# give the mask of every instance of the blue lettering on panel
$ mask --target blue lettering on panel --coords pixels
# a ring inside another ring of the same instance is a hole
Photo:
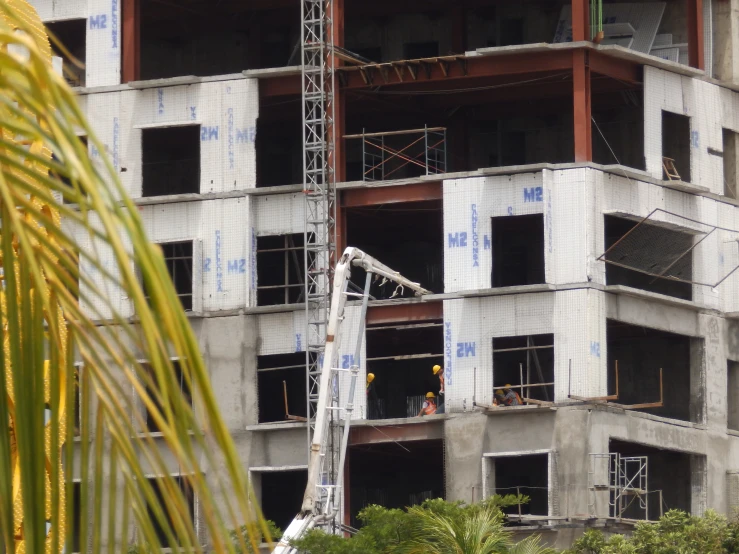
[[[543,202],[543,187],[532,187],[530,188],[524,188],[524,203],[535,202]]]
[[[119,135],[120,131],[119,120],[116,116],[113,119],[113,164],[115,169],[118,170],[119,168]]]
[[[451,322],[444,322],[445,330],[445,366],[444,370],[445,384],[448,386],[452,384],[453,372],[452,342],[452,333]]]
[[[449,233],[448,236],[449,243],[449,247],[467,247],[467,232],[462,232],[460,233]]]
[[[90,30],[99,29],[107,29],[107,14],[102,14],[94,16],[90,16],[89,20],[90,24]]]
[[[484,235],[484,249],[486,250],[490,250],[491,248],[491,240],[490,236],[486,235]]]
[[[223,271],[221,255],[221,234],[220,230],[215,230],[216,270],[216,276],[217,292],[223,292]]]
[[[357,359],[355,363],[355,358],[353,354],[351,355],[343,355],[342,358],[342,369],[349,369],[353,366],[359,366],[359,360]]]
[[[228,149],[229,169],[234,169],[235,164],[234,143],[234,113],[233,108],[228,108],[227,115],[228,113]]]
[[[257,245],[257,237],[256,232],[254,228],[252,228],[251,233],[251,273],[251,289],[255,290],[257,287],[257,263],[256,259]]]
[[[195,106],[191,106],[190,109],[190,119],[192,120],[196,120],[197,116],[196,115],[196,108]]]
[[[457,344],[457,358],[476,357],[476,342],[461,342]]]
[[[600,358],[601,354],[600,343],[596,341],[592,341],[590,345],[590,351],[591,355]]]
[[[472,232],[472,267],[479,267],[479,249],[478,226],[478,214],[476,204],[472,204],[471,206]]]
[[[201,131],[201,141],[205,142],[207,141],[211,141],[215,140],[216,142],[219,138],[219,126],[202,126]]]
[[[256,127],[248,127],[250,128],[238,129],[236,131],[236,143],[251,143],[255,142],[256,134]]]
[[[165,110],[164,109],[164,93],[163,89],[159,88],[157,91],[158,114],[159,115],[163,115]]]
[[[211,266],[211,258],[206,258],[204,259],[203,268],[203,272],[206,273],[210,272]]]
[[[302,350],[302,336],[301,334],[297,334],[295,335],[296,339],[296,343],[295,350],[297,352],[301,352]]]
[[[117,49],[118,47],[118,0],[111,0],[111,32],[112,48]]]
[[[700,146],[700,136],[698,131],[691,131],[691,144],[693,148],[699,148]]]

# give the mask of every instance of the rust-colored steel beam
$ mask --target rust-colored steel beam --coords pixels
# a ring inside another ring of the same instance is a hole
[[[403,61],[358,67],[346,67],[339,70],[344,89],[359,89],[375,86],[404,85],[412,88],[414,83],[424,83],[432,81],[451,81],[484,76],[519,75],[545,72],[570,70],[572,66],[572,51],[550,51],[548,52],[527,52],[515,54],[474,56],[476,57],[449,56],[425,60]]]
[[[264,98],[268,97],[291,96],[297,96],[301,95],[301,74],[295,74],[278,77],[262,78],[259,79],[259,85],[260,97]]]
[[[589,2],[588,0],[572,0],[572,26],[573,42],[590,40]]]
[[[345,208],[371,206],[383,204],[437,200],[442,199],[442,185],[440,181],[420,183],[405,185],[377,187],[341,191],[341,206]]]
[[[141,25],[140,6],[140,0],[123,0],[122,5],[122,64],[121,81],[125,83],[138,80],[140,79],[140,29]]]
[[[592,161],[592,136],[591,113],[591,77],[588,56],[589,52],[582,50],[577,50],[572,53],[573,61],[573,93],[575,162],[581,162]]]
[[[418,302],[373,306],[369,306],[367,314],[367,325],[371,325],[391,323],[402,323],[416,321],[438,320],[443,319],[443,304],[441,301],[429,302]]]
[[[443,438],[443,421],[422,421],[422,418],[418,418],[420,423],[415,424],[393,425],[381,425],[369,427],[363,426],[355,426],[350,429],[350,444],[355,445],[426,440],[434,440]]]
[[[597,51],[589,51],[589,64],[591,73],[608,76],[618,81],[634,85],[643,85],[642,72],[642,66],[636,63],[626,60],[612,57]]]
[[[692,67],[703,70],[705,69],[704,50],[704,33],[703,29],[704,25],[703,16],[703,0],[687,0],[688,41],[689,64]]]

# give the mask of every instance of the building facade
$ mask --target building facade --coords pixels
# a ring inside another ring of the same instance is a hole
[[[524,531],[535,528],[550,542],[564,547],[586,525],[615,525],[634,519],[656,519],[666,508],[731,513],[739,507],[739,242],[739,210],[736,195],[739,123],[738,4],[735,0],[602,2],[603,22],[591,28],[587,0],[453,0],[333,0],[334,41],[344,49],[336,71],[337,247],[357,246],[434,293],[419,299],[388,285],[374,285],[361,349],[360,378],[375,374],[376,400],[359,390],[345,473],[344,520],[351,525],[367,503],[401,507],[434,497],[473,502],[499,492],[527,494],[532,501],[510,518]],[[92,158],[108,156],[141,213],[152,241],[162,244],[177,289],[200,342],[216,395],[266,515],[284,527],[298,510],[307,475],[306,423],[289,416],[306,416],[303,171],[300,52],[300,1],[280,0],[162,2],[155,0],[34,0],[41,17],[85,68],[65,61],[66,75],[107,152],[89,151]],[[418,418],[420,402],[427,392],[440,392],[433,364],[445,367],[445,413]],[[360,307],[350,302],[345,314],[340,363],[352,365]],[[509,384],[529,401],[523,407],[491,407],[494,391]],[[120,295],[119,312],[132,316],[127,298]]]

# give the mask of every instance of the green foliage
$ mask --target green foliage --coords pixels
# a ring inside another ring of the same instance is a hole
[[[670,510],[656,523],[641,522],[637,525],[632,536],[627,538],[621,535],[613,535],[607,539],[601,531],[593,530],[588,531],[564,554],[728,554],[739,552],[739,521],[729,519],[709,509],[704,517],[692,516],[678,510]]]
[[[251,525],[253,526],[242,525],[239,529],[231,530],[229,534],[232,541],[236,554],[256,554],[252,542],[258,543],[269,542],[275,539],[279,539],[282,535],[282,531],[272,520],[265,520],[264,525]],[[246,551],[243,550],[242,544],[246,544]],[[137,554],[130,552],[128,554]]]
[[[512,495],[492,497],[484,502],[468,505],[462,502],[448,502],[441,499],[426,500],[422,505],[405,510],[389,509],[375,505],[369,506],[359,513],[358,518],[362,523],[362,527],[356,535],[349,539],[314,530],[301,540],[292,543],[306,554],[413,554],[417,552],[427,554],[441,553],[468,554],[548,554],[552,551],[541,546],[539,537],[533,537],[516,545],[512,545],[509,532],[503,526],[504,516],[501,509],[527,502],[529,497]]]

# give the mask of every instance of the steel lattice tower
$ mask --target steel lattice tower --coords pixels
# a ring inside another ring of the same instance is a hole
[[[303,0],[301,34],[302,58],[303,142],[303,176],[306,218],[305,225],[305,300],[307,325],[305,346],[306,350],[308,441],[309,446],[314,429],[321,375],[321,365],[324,349],[331,294],[331,280],[332,266],[336,258],[336,220],[334,102],[335,67],[332,16],[333,0]],[[335,449],[331,440],[332,447],[326,456],[332,463],[322,465],[334,474]],[[336,475],[328,475],[328,480],[333,482]]]

